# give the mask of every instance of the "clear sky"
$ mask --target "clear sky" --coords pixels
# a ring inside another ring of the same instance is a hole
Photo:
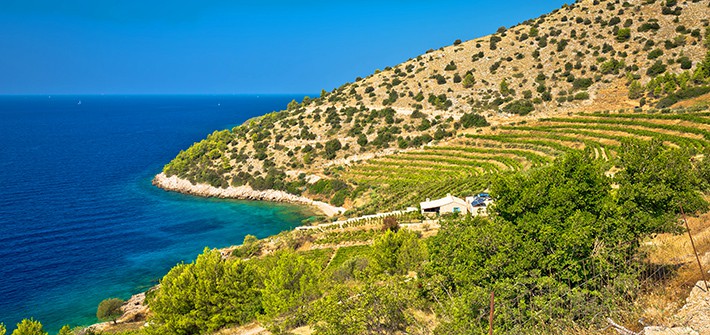
[[[432,49],[451,44],[456,39],[466,40],[489,34],[501,26],[510,26],[560,7],[565,1],[545,0],[449,1],[445,0],[351,1],[198,0],[0,0],[0,94],[220,94],[243,93],[309,93],[332,89],[359,76],[365,77],[376,69],[394,65]]]

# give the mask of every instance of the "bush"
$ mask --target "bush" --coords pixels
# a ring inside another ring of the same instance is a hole
[[[637,80],[633,80],[629,86],[629,93],[628,97],[631,99],[636,99],[641,98],[644,92],[644,88],[643,87]]]
[[[335,193],[330,200],[330,204],[331,204],[338,207],[343,206],[344,203],[348,194],[348,190],[343,189]]]
[[[405,274],[409,271],[415,271],[419,269],[426,257],[427,252],[425,246],[420,240],[416,233],[406,230],[400,230],[396,232],[389,230],[374,241],[371,250],[372,268],[374,273],[391,275],[400,274]]]
[[[253,235],[247,234],[244,238],[241,246],[233,250],[232,256],[240,258],[250,258],[257,255],[260,251],[261,247],[259,241],[257,237]]]
[[[660,29],[660,25],[656,22],[645,22],[647,23],[643,23],[637,30],[640,32],[645,32],[650,30],[654,30],[655,31]]]
[[[316,334],[358,335],[363,334],[393,334],[408,333],[409,325],[416,321],[408,310],[415,306],[416,296],[416,289],[408,287],[409,283],[402,285],[399,278],[390,278],[378,283],[367,283],[359,286],[347,285],[337,285],[322,299],[315,302],[314,312],[311,321]]]
[[[467,73],[464,77],[462,84],[464,88],[468,88],[472,87],[475,83],[475,80],[472,74],[471,73]]]
[[[320,293],[318,286],[317,266],[312,262],[299,254],[290,252],[282,252],[278,255],[276,263],[273,268],[269,270],[264,279],[263,298],[264,311],[267,316],[277,316],[287,312],[296,313],[296,317],[304,317],[303,313],[307,303],[319,297]]]
[[[585,89],[589,88],[592,84],[593,82],[591,78],[578,78],[574,80],[573,85],[573,89],[576,90]]]
[[[383,219],[382,231],[389,231],[396,232],[400,229],[399,224],[397,218],[393,216],[388,216]]]
[[[680,68],[686,70],[691,68],[692,66],[692,62],[688,57],[684,56],[680,58],[679,57],[678,61],[680,64]]]
[[[655,59],[663,55],[663,51],[660,49],[655,49],[649,53],[647,57],[649,59]]]
[[[705,94],[710,93],[710,86],[701,86],[699,87],[693,87],[680,90],[662,99],[657,103],[656,108],[666,108],[671,106],[680,101],[696,97]]]
[[[589,93],[585,92],[580,92],[574,95],[574,100],[586,100],[590,98]]]
[[[534,106],[532,102],[528,100],[522,99],[521,100],[517,100],[510,103],[502,108],[500,109],[507,113],[517,114],[523,116],[528,114],[534,110]]]
[[[660,61],[656,61],[654,64],[647,69],[646,74],[652,77],[658,76],[666,71],[666,65],[664,64]]]
[[[474,113],[467,113],[462,116],[460,120],[461,124],[464,128],[479,127],[484,127],[490,125],[487,121],[484,116]]]
[[[325,144],[324,154],[326,159],[333,159],[336,157],[337,153],[342,147],[341,142],[337,139],[328,140]]]
[[[630,39],[631,34],[630,33],[630,29],[626,28],[621,28],[623,29],[619,29],[616,35],[616,40],[619,42],[624,42]]]

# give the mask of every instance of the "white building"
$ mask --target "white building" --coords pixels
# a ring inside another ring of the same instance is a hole
[[[457,197],[447,194],[447,196],[441,199],[431,200],[428,197],[425,202],[420,202],[421,213],[424,215],[436,215],[453,213],[464,214],[469,213],[470,206],[468,202]]]

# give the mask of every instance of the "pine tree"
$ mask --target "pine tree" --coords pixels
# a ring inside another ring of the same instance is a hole
[[[48,335],[48,333],[44,330],[43,326],[40,322],[33,319],[25,319],[17,324],[17,328],[13,331],[12,335]]]

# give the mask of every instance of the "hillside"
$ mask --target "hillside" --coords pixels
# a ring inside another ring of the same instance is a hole
[[[484,127],[488,133],[500,125],[523,122],[580,112],[626,109],[645,110],[670,106],[675,102],[708,92],[710,58],[706,57],[710,1],[612,1],[584,0],[507,29],[502,27],[494,34],[444,47],[346,84],[317,98],[305,97],[301,103],[294,101],[284,110],[252,119],[233,129],[216,132],[181,153],[163,169],[165,175],[220,187],[248,185],[255,190],[278,189],[363,212],[362,206],[381,202],[371,196],[377,185],[357,183],[356,179],[338,178],[344,168],[354,162],[444,143],[467,134],[475,134]],[[497,160],[471,170],[483,172],[505,167],[507,163]],[[482,182],[477,182],[465,191],[480,191]],[[532,164],[544,162],[545,158],[534,158]],[[332,180],[315,183],[322,178]]]

